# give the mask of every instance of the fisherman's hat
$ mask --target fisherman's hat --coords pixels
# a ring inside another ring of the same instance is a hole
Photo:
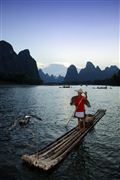
[[[81,88],[77,90],[75,90],[75,91],[82,94],[83,93],[84,93],[82,89]]]
[[[86,93],[88,92],[84,92],[81,88],[77,90],[74,90],[83,96],[83,97],[87,97]]]

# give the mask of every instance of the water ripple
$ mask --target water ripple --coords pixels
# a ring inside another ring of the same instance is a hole
[[[36,179],[46,180],[53,179],[58,180],[62,179],[89,180],[115,180],[120,179],[120,157],[118,152],[120,152],[120,123],[119,119],[120,115],[119,111],[120,107],[117,95],[120,87],[114,87],[105,91],[92,89],[92,86],[82,86],[87,92],[92,105],[91,109],[87,109],[87,113],[94,113],[97,109],[102,108],[107,109],[106,115],[97,123],[94,129],[82,140],[81,144],[74,148],[72,152],[68,156],[55,170],[49,173],[43,173],[39,171],[32,170],[23,165],[19,157],[23,154],[36,152],[44,147],[57,138],[65,133],[76,125],[77,121],[76,119],[71,120],[67,130],[65,127],[67,121],[71,116],[74,110],[74,108],[69,105],[70,99],[75,94],[74,89],[80,88],[78,86],[66,89],[62,89],[57,86],[1,86],[0,89],[0,158],[0,179],[13,180]],[[18,120],[26,114],[33,115],[42,119],[41,121],[33,116],[31,120],[25,127],[20,127]]]

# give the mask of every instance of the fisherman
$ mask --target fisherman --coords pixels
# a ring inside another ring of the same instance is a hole
[[[78,118],[78,126],[77,128],[82,131],[84,131],[85,127],[85,103],[89,108],[90,106],[90,104],[88,100],[87,99],[87,92],[83,92],[83,90],[81,89],[77,90],[75,90],[78,94],[77,96],[73,96],[71,99],[70,105],[75,105],[76,109],[75,110],[74,117]]]

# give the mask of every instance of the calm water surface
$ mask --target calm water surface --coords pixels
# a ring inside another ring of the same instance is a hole
[[[65,160],[56,168],[48,173],[45,173],[37,169],[31,169],[23,164],[20,158],[24,153],[33,153],[42,148],[75,126],[77,122],[76,119],[72,120],[69,125],[68,130],[65,129],[65,125],[67,121],[71,116],[75,108],[69,105],[70,99],[75,94],[74,90],[80,88],[80,86],[74,86],[71,88],[60,88],[57,86],[0,86],[0,180],[64,180],[103,180],[115,180],[120,179],[120,87],[114,87],[106,89],[93,89],[93,86],[82,86],[83,89],[87,91],[92,107],[85,110],[89,113],[95,113],[99,108],[107,109],[106,115],[97,123],[95,127],[82,141],[77,147],[75,147]],[[42,121],[34,117],[33,117],[28,125],[22,129],[17,121],[25,115],[33,115],[42,119]]]

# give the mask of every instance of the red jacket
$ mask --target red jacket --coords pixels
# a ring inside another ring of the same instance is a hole
[[[84,112],[85,110],[85,100],[86,98],[82,96],[74,96],[73,98],[72,96],[71,102],[71,106],[73,103],[76,107],[76,112]]]

